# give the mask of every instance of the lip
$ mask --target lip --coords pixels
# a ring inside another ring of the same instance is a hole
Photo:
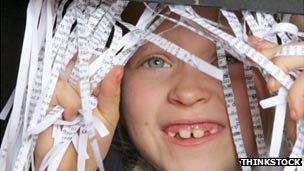
[[[209,120],[199,120],[201,121],[195,120],[197,121],[189,120],[178,120],[180,121],[175,121],[165,125],[162,129],[162,138],[163,136],[165,140],[177,145],[185,147],[191,147],[195,146],[202,145],[213,140],[217,138],[221,135],[223,131],[226,127],[222,124],[218,122]],[[206,135],[200,138],[192,138],[184,139],[176,137],[172,137],[170,136],[166,133],[166,129],[173,126],[180,125],[180,126],[198,124],[205,124],[203,123],[213,124],[217,126],[218,130],[218,132],[211,134]]]

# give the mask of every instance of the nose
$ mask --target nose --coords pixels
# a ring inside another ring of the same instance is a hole
[[[187,64],[185,64],[176,74],[175,80],[173,81],[174,83],[168,95],[168,100],[171,104],[185,106],[192,106],[198,103],[204,103],[208,102],[211,97],[212,92],[210,88],[210,78],[205,78],[209,76],[207,76],[200,71],[192,67]]]

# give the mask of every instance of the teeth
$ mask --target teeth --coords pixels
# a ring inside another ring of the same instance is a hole
[[[203,130],[201,127],[197,126],[193,126],[190,128],[185,128],[181,129],[178,131],[173,131],[171,130],[167,132],[167,135],[170,137],[174,137],[178,134],[180,138],[187,139],[192,137],[195,138],[200,138],[206,135],[206,131],[207,131],[208,136],[209,135],[208,133],[213,134],[217,133],[219,131],[217,127],[210,127],[212,128],[208,130]]]
[[[196,138],[200,138],[204,136],[204,130],[200,129],[194,129],[193,132],[192,132],[194,137]]]
[[[191,134],[190,130],[180,130],[179,133],[180,137],[183,138],[190,138]]]
[[[216,133],[218,130],[217,128],[212,128],[209,132],[212,134]]]
[[[170,137],[173,137],[177,134],[175,132],[169,131],[168,134]]]

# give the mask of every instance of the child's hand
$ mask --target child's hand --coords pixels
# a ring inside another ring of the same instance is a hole
[[[103,122],[106,126],[110,133],[111,134],[101,138],[96,131],[97,136],[96,136],[101,151],[101,155],[105,157],[109,149],[119,118],[120,85],[123,72],[123,66],[115,66],[106,76],[102,82],[99,87],[94,90],[93,94],[98,97],[98,103],[97,108],[93,109],[93,114]],[[75,90],[67,81],[67,78],[63,79],[59,79],[56,85],[55,89],[48,111],[51,111],[57,104],[64,108],[63,119],[69,121],[71,121],[76,118],[79,109],[81,109],[81,102],[79,88],[78,84]],[[39,134],[37,142],[35,149],[35,165],[36,169],[38,169],[44,157],[53,145],[52,130],[52,126],[47,129]],[[76,170],[77,164],[77,153],[75,149],[72,144],[70,144],[63,158],[58,170]],[[93,152],[89,144],[88,145],[87,153],[88,152],[90,158],[86,162],[86,170],[96,170],[97,165],[96,165],[94,157]],[[69,77],[69,74],[75,64],[72,60],[68,65],[65,76]]]
[[[255,37],[251,36],[253,37],[249,37],[249,43],[257,50],[267,57],[272,60],[272,62],[282,69],[286,73],[294,69],[298,69],[300,68],[304,69],[304,56],[287,56],[277,57],[273,56],[285,45],[279,45],[269,42],[265,40],[258,41]],[[288,101],[291,117],[292,119],[296,120],[304,116],[304,73],[303,69],[298,77],[297,77],[288,93]],[[271,77],[267,81],[267,86],[270,91],[276,91],[282,86],[275,78]],[[298,42],[293,44],[299,44],[304,45],[304,42]]]

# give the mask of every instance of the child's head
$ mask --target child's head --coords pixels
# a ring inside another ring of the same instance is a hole
[[[126,66],[123,80],[122,91],[121,113],[129,135],[133,143],[141,155],[154,167],[161,170],[201,170],[203,166],[207,170],[236,170],[238,163],[236,154],[232,138],[221,81],[205,74],[173,56],[152,43],[147,43],[141,46],[130,60]],[[173,23],[169,21],[165,21],[154,31],[157,33],[165,31],[161,36],[194,54],[203,60],[213,65],[217,66],[216,48],[213,42],[181,26],[174,27]],[[247,90],[243,73],[243,64],[235,61],[230,64],[229,67],[239,119],[241,124],[246,150],[249,157],[257,156],[254,134],[252,128],[252,124],[248,99]],[[260,99],[265,98],[267,94],[265,83],[261,75],[256,71],[254,75],[256,84],[257,94]],[[207,17],[217,19],[218,12],[216,12]]]

